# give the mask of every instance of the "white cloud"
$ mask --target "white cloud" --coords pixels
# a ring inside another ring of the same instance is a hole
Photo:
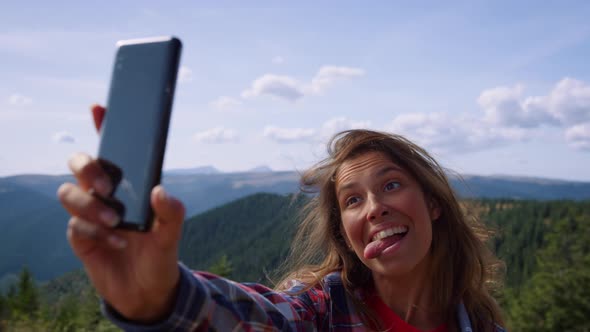
[[[296,128],[281,128],[274,126],[267,126],[264,130],[263,135],[268,138],[274,141],[281,143],[295,143],[299,142],[308,141],[316,135],[316,131],[314,129]]]
[[[300,87],[300,83],[296,80],[290,77],[270,74],[267,74],[255,80],[250,88],[242,92],[242,97],[249,98],[264,95],[268,95],[293,102],[303,97],[303,93]]]
[[[573,147],[577,149],[583,150],[590,151],[590,122],[576,125],[566,130],[565,135],[567,142]]]
[[[189,68],[185,66],[181,66],[179,69],[178,78],[179,83],[188,83],[193,81],[193,71]]]
[[[547,97],[539,99],[539,104],[545,107],[549,113],[566,125],[571,125],[583,122],[590,121],[590,85],[578,80],[570,78],[564,78],[558,83]]]
[[[590,121],[590,86],[581,81],[569,78],[564,78],[558,82],[549,94],[544,96],[523,96],[524,88],[521,84],[513,87],[502,87],[486,90],[479,96],[478,102],[485,112],[487,121],[492,124],[504,126],[513,126],[533,128],[543,125],[560,126],[568,126],[583,122]]]
[[[504,137],[521,137],[523,130],[543,126],[550,126],[564,130],[565,139],[574,148],[584,150],[590,150],[589,130],[590,116],[590,86],[582,81],[571,78],[564,78],[555,84],[552,90],[546,95],[524,97],[524,86],[518,85],[511,87],[499,87],[483,91],[477,100],[485,114],[485,122],[491,127],[485,127],[486,133],[491,135],[500,133]]]
[[[324,138],[328,138],[339,132],[352,129],[365,129],[369,128],[371,124],[370,121],[354,121],[344,117],[337,117],[329,120],[325,122],[322,126],[322,135]]]
[[[450,114],[441,112],[423,113],[407,113],[396,116],[389,124],[380,127],[384,130],[404,135],[430,151],[443,154],[454,153],[466,153],[499,147],[544,137],[545,133],[541,126],[551,126],[565,131],[565,138],[572,147],[590,151],[590,87],[583,82],[567,78],[558,82],[547,96],[524,96],[524,86],[500,87],[484,90],[476,101],[481,107],[481,113]],[[342,117],[336,117],[325,122],[319,129],[288,128],[280,128],[272,126],[265,128],[264,136],[278,142],[321,141],[343,130],[372,127],[370,121],[355,121]],[[360,72],[343,70],[342,75],[356,75]],[[338,75],[326,74],[331,71],[324,71],[324,77],[338,77]],[[582,124],[570,125],[574,120],[582,121]],[[326,80],[320,86],[327,87],[330,80]]]
[[[557,120],[550,114],[546,110],[540,97],[535,97],[523,98],[524,85],[516,85],[513,87],[497,87],[492,89],[484,90],[476,100],[485,113],[485,120],[491,124],[505,126],[515,126],[531,128],[537,127],[544,124],[555,124]]]
[[[402,114],[394,118],[390,126],[386,130],[403,135],[414,141],[420,145],[428,149],[439,150],[447,150],[451,147],[463,143],[468,135],[468,128],[465,128],[461,122],[455,120],[456,123],[452,123],[452,119],[449,119],[445,113],[410,113],[408,114]]]
[[[308,87],[311,93],[320,94],[324,92],[327,88],[333,84],[338,81],[361,76],[365,74],[364,70],[360,69],[361,68],[330,66],[322,66],[318,72],[312,79],[310,84]]]
[[[313,141],[316,142],[323,142],[331,137],[335,134],[342,131],[353,129],[370,128],[370,121],[354,121],[344,117],[336,117],[325,122],[319,129],[303,128],[282,128],[270,125],[264,128],[263,136],[280,143],[292,143]]]
[[[196,141],[201,143],[216,144],[236,142],[238,139],[237,134],[233,130],[222,127],[217,127],[201,132],[197,133],[193,136]]]
[[[241,105],[242,103],[234,98],[233,98],[226,96],[222,96],[217,99],[209,103],[210,106],[219,110],[228,110],[233,109]]]
[[[26,106],[32,104],[32,99],[30,98],[17,93],[18,94],[12,94],[9,98],[8,102],[10,105],[17,106]]]
[[[491,126],[481,119],[470,117],[454,115],[449,115],[445,113],[413,113],[396,116],[386,130],[403,135],[427,149],[437,153],[463,153],[500,146],[510,143],[523,141],[529,138],[530,132],[524,128]]]
[[[327,88],[339,81],[364,75],[365,71],[359,68],[330,66],[324,66],[319,69],[317,74],[311,79],[310,83],[305,84],[291,77],[271,74],[266,74],[254,80],[250,88],[243,91],[241,95],[244,99],[263,95],[269,95],[281,99],[294,102],[302,98],[307,95],[319,94],[324,93]]]
[[[498,87],[486,90],[482,92],[477,100],[478,104],[483,108],[487,118],[491,123],[499,124],[508,123],[514,119],[514,117],[518,116],[521,110],[521,106],[519,100],[521,97],[523,89],[523,85],[517,85],[511,88],[509,87]]]
[[[56,143],[67,143],[72,144],[70,143],[75,143],[75,138],[69,133],[65,131],[60,131],[62,132],[58,132],[53,135],[52,140]]]
[[[276,56],[274,57],[273,57],[271,61],[272,61],[273,64],[282,64],[286,61],[285,60],[282,56]]]

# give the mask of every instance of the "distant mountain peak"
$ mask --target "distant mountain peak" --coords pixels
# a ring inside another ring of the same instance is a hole
[[[560,179],[546,178],[533,176],[517,175],[496,174],[486,175],[479,175],[467,174],[462,176],[463,179],[470,179],[477,178],[489,180],[491,181],[496,180],[510,181],[518,183],[530,183],[550,185],[569,184],[582,184],[586,182],[580,181],[564,180]]]
[[[212,166],[208,165],[207,166],[203,166],[191,168],[187,168],[175,169],[167,170],[164,172],[168,174],[181,175],[188,175],[203,174],[208,175],[213,174],[217,174],[221,173],[219,170]]]
[[[248,171],[248,172],[255,173],[272,173],[273,171],[271,168],[265,165],[262,165],[255,167],[249,170]]]

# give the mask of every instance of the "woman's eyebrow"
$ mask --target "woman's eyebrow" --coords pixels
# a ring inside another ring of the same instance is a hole
[[[396,166],[392,165],[388,165],[384,167],[377,172],[376,175],[377,176],[379,177],[391,172],[397,172],[404,173],[404,171],[400,168]]]
[[[337,198],[340,197],[341,193],[356,186],[358,184],[355,182],[349,182],[344,185],[339,187],[336,192],[336,196]]]
[[[375,175],[377,177],[381,177],[391,172],[395,172],[404,173],[403,169],[400,168],[394,165],[387,165],[379,170]],[[348,182],[341,186],[336,190],[336,197],[340,197],[341,193],[356,186],[357,186],[357,182]]]

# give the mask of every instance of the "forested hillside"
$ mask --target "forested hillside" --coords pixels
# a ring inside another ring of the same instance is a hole
[[[248,281],[268,283],[265,274],[280,264],[287,253],[289,244],[300,208],[305,199],[302,195],[296,199],[293,195],[281,196],[273,194],[255,194],[189,219],[185,222],[180,249],[180,258],[189,267],[199,270],[207,268],[222,259],[224,255],[228,257],[233,267],[232,277],[239,281]]]
[[[4,212],[0,217],[0,290],[13,279],[24,265],[28,266],[35,279],[45,281],[56,277],[81,266],[69,248],[65,236],[66,223],[69,217],[57,200],[55,192],[61,183],[74,181],[71,176],[27,175],[0,177],[0,207]],[[298,174],[294,172],[263,172],[200,174],[184,174],[165,173],[163,180],[165,186],[172,195],[181,199],[186,207],[188,217],[193,216],[238,199],[260,192],[266,192],[284,195],[295,193],[298,189]],[[579,200],[590,199],[590,183],[530,178],[465,176],[464,182],[452,175],[451,180],[454,189],[465,199],[498,198],[546,200],[565,199]]]
[[[590,201],[559,201],[475,200],[464,202],[467,210],[476,215],[497,232],[489,244],[506,263],[505,288],[498,296],[511,331],[589,331],[590,324],[590,264]],[[298,212],[305,198],[270,194],[256,194],[222,206],[186,220],[180,251],[181,260],[191,268],[211,270],[239,281],[257,281],[269,284],[268,274],[281,263],[288,249]],[[49,321],[72,327],[90,326],[92,330],[108,330],[113,327],[99,317],[97,306],[97,300],[83,273],[70,273],[47,284],[36,286],[38,296],[29,296],[31,287],[22,282],[22,271],[19,281],[0,297],[0,310],[4,324],[17,324],[35,326],[49,326]],[[24,315],[22,307],[35,308],[32,315]]]
[[[495,247],[498,254],[506,263],[507,270],[505,292],[501,300],[508,316],[510,325],[514,331],[590,331],[590,201],[581,202],[561,201],[552,202],[492,201],[487,204],[488,212],[484,214],[484,218],[496,225],[501,235],[495,239]]]
[[[41,280],[46,280],[57,275],[51,271],[69,271],[80,266],[76,260],[65,238],[65,232],[68,214],[59,204],[54,197],[50,197],[40,192],[15,184],[7,183],[0,187],[0,226],[2,230],[0,234],[0,287],[3,283],[2,279],[11,279],[10,273],[15,274],[24,266],[28,266],[35,277]]]

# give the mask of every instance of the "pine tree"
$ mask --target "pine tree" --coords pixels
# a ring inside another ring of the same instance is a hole
[[[78,319],[81,326],[89,330],[95,330],[100,323],[103,318],[102,314],[100,310],[99,297],[95,290],[92,286],[88,286],[83,290],[81,295],[79,299],[79,312]]]
[[[79,302],[76,296],[72,294],[67,294],[60,299],[56,309],[56,313],[51,323],[51,330],[61,331],[68,332],[77,330],[78,326],[79,307]]]
[[[28,317],[34,317],[39,309],[39,299],[38,290],[34,280],[28,268],[24,267],[21,271],[19,275],[18,285],[14,309],[21,314]]]
[[[230,278],[233,270],[232,266],[230,261],[228,260],[227,255],[223,254],[221,258],[208,269],[211,273],[227,278]]]
[[[513,330],[524,331],[590,331],[590,271],[590,245],[587,240],[590,236],[590,217],[575,217],[565,214],[564,218],[554,223],[551,230],[546,233],[546,247],[541,250],[538,256],[538,269],[523,289],[520,298],[515,300],[511,308],[511,318]]]

